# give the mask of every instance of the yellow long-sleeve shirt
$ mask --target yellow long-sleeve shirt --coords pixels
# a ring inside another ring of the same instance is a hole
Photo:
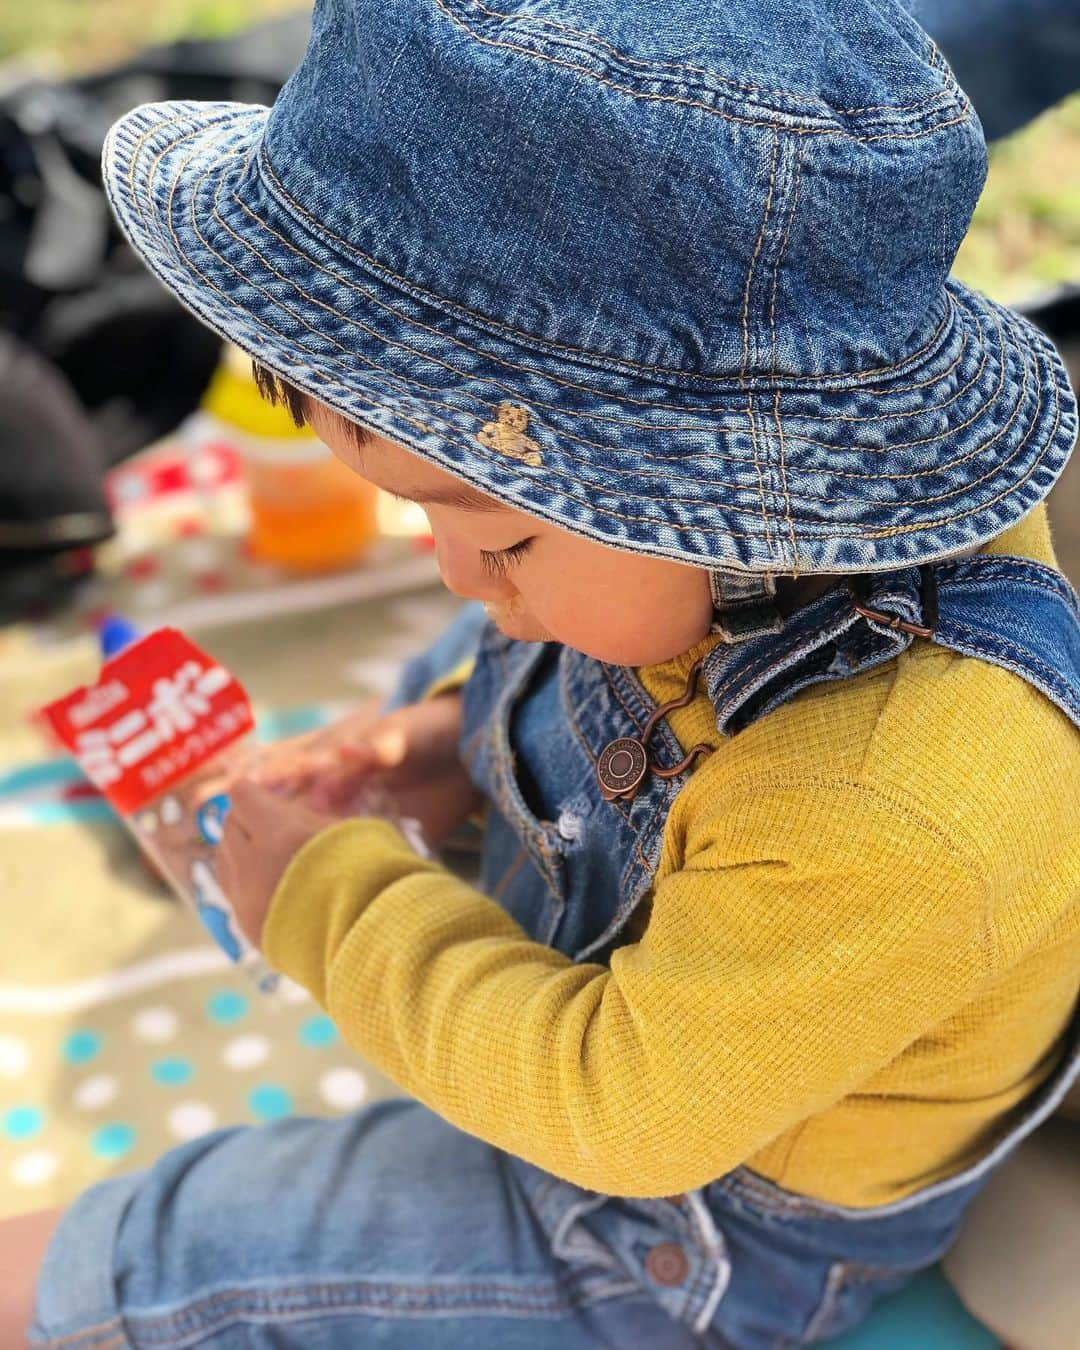
[[[292,861],[274,898],[264,934],[269,959],[315,993],[352,1045],[408,1091],[462,1128],[585,1187],[612,1194],[663,1195],[694,1188],[742,1163],[794,1191],[857,1207],[886,1203],[958,1170],[989,1146],[1010,1110],[1052,1070],[1080,982],[1080,736],[1051,701],[1010,672],[918,640],[896,660],[842,682],[813,686],[729,740],[720,737],[704,697],[671,718],[682,744],[715,743],[669,812],[651,900],[608,965],[578,963],[529,939],[505,910],[434,863],[419,860],[390,825],[369,819],[342,823],[311,841]],[[1040,508],[986,548],[1055,562],[1044,509]],[[682,692],[686,671],[709,640],[689,654],[638,673],[658,702]]]

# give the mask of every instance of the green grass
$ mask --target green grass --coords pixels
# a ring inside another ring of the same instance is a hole
[[[1016,135],[992,147],[988,179],[968,235],[961,248],[954,270],[961,278],[1004,301],[1013,301],[1059,282],[1080,280],[1080,96],[1075,96]]]
[[[1062,281],[1080,280],[1080,94],[992,150],[989,177],[970,231],[957,258],[956,275],[999,299],[1012,302]],[[63,69],[84,69],[118,60],[146,43],[167,41],[180,36],[217,36],[233,32],[258,19],[297,9],[299,0],[0,0],[0,60],[13,57],[59,65]]]
[[[141,46],[186,36],[213,37],[235,32],[258,19],[305,7],[301,0],[213,0],[0,0],[0,60],[15,58],[59,63],[63,68],[83,70],[124,57]]]

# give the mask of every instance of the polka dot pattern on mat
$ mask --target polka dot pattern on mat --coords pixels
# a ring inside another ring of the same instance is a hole
[[[122,1158],[130,1152],[135,1143],[136,1133],[133,1127],[125,1123],[114,1122],[101,1127],[92,1134],[90,1141],[91,1149],[95,1156],[103,1159],[114,1160]]]
[[[207,1013],[212,1021],[221,1025],[229,1025],[242,1019],[248,1011],[249,1003],[247,997],[232,989],[223,989],[215,992],[207,1001]]]
[[[94,1130],[90,1138],[90,1151],[98,1158],[124,1158],[135,1146],[135,1129],[114,1119],[109,1125],[103,1125],[100,1130]]]
[[[88,1063],[95,1059],[101,1051],[103,1041],[101,1035],[95,1031],[87,1029],[77,1029],[69,1034],[63,1043],[62,1054],[68,1063],[78,1065]]]
[[[225,1046],[222,1057],[228,1067],[240,1071],[257,1067],[266,1061],[270,1054],[271,1044],[265,1036],[247,1035],[234,1038]]]
[[[193,1077],[195,1072],[194,1065],[187,1059],[176,1057],[159,1059],[151,1065],[151,1076],[154,1082],[162,1086],[172,1087],[186,1085]]]
[[[21,1187],[32,1187],[44,1184],[52,1178],[59,1164],[59,1160],[55,1154],[45,1150],[35,1150],[20,1157],[15,1161],[10,1171],[11,1178],[15,1185]]]
[[[162,1044],[174,1038],[178,1029],[178,1017],[169,1007],[153,1006],[141,1010],[133,1019],[132,1030],[137,1039],[150,1044]]]
[[[10,1078],[22,1076],[26,1071],[30,1062],[30,1050],[21,1037],[5,1034],[0,1036],[0,1076]]]
[[[321,1048],[335,1043],[338,1039],[338,1032],[336,1027],[329,1017],[322,1015],[316,1015],[307,1020],[301,1027],[299,1033],[299,1039],[303,1045],[313,1048]]]
[[[74,1104],[79,1110],[92,1111],[101,1109],[108,1105],[116,1098],[119,1088],[116,1078],[111,1075],[99,1074],[84,1079],[78,1086],[73,1095]]]
[[[257,1120],[266,1122],[280,1119],[289,1115],[293,1108],[291,1096],[282,1086],[272,1083],[263,1083],[252,1089],[247,1098],[249,1108],[252,1114]]]
[[[337,1110],[346,1111],[356,1108],[367,1097],[367,1084],[362,1074],[352,1067],[339,1067],[328,1071],[321,1076],[319,1082],[320,1095],[328,1105]]]
[[[0,1119],[3,1134],[8,1140],[19,1141],[30,1139],[40,1132],[45,1120],[44,1113],[37,1107],[30,1105],[17,1105],[7,1110]]]
[[[169,1112],[167,1119],[168,1128],[173,1136],[181,1140],[188,1140],[201,1136],[215,1127],[217,1119],[214,1109],[208,1104],[197,1101],[186,1101],[180,1103]]]

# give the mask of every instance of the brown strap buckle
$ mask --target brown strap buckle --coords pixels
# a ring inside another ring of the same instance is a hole
[[[938,596],[936,578],[933,565],[924,563],[920,568],[920,597],[922,613],[925,625],[915,624],[902,619],[897,615],[883,612],[865,604],[864,598],[867,582],[864,574],[845,578],[852,597],[853,609],[862,616],[892,629],[906,632],[915,636],[929,639],[933,637],[938,621]]]
[[[661,779],[672,778],[686,770],[698,755],[710,753],[713,748],[703,743],[694,746],[681,762],[667,769],[649,762],[647,745],[655,726],[667,713],[688,705],[695,696],[698,679],[703,663],[702,657],[691,667],[683,695],[656,708],[648,720],[640,736],[636,738],[622,737],[610,742],[602,751],[596,764],[596,772],[601,795],[608,801],[633,799],[649,771]]]

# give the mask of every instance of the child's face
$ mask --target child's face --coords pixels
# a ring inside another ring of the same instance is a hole
[[[712,607],[706,571],[686,565],[618,550],[570,533],[539,518],[508,507],[378,434],[358,448],[350,422],[313,400],[308,407],[309,423],[343,463],[383,489],[422,504],[429,519],[443,581],[454,594],[484,602],[492,619],[508,637],[525,640],[554,640],[611,664],[634,666],[664,661],[685,651],[709,631]]]

